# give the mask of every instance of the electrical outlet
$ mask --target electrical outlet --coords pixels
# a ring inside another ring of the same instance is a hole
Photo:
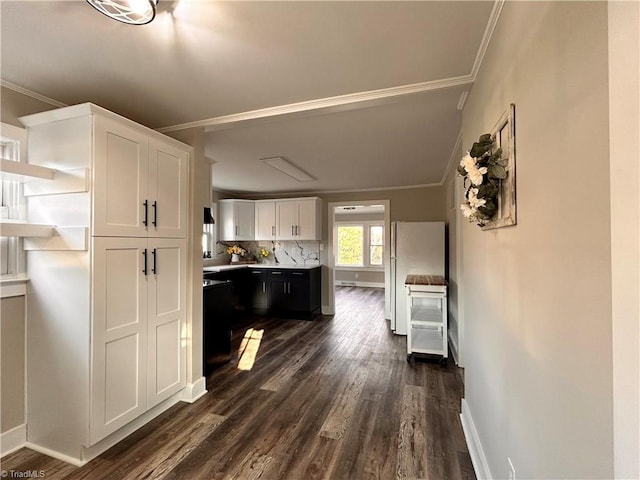
[[[356,280],[357,279],[359,278],[359,274],[357,272],[355,275]]]
[[[320,243],[319,245],[319,249],[320,251],[324,251],[324,243]]]
[[[516,475],[514,466],[510,458],[510,457],[507,458],[508,462],[508,466],[509,470],[508,477],[509,480],[516,480]]]

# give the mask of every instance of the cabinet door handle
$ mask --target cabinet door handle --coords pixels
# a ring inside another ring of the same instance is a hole
[[[301,276],[305,274],[302,272],[292,272],[293,275],[296,275]]]
[[[153,274],[157,274],[157,250],[155,247],[152,251],[153,263],[152,272]]]
[[[235,234],[237,237],[238,233],[238,225],[235,225]]]
[[[293,236],[295,235],[294,230],[294,225],[291,226],[292,236]]]
[[[266,293],[266,282],[263,281],[262,284],[262,292],[265,293]]]
[[[148,202],[146,199],[143,203],[144,209],[144,215],[143,222],[142,222],[144,226],[148,226]]]
[[[145,248],[142,253],[143,257],[143,268],[142,272],[143,272],[145,276],[148,275],[147,264],[147,249]]]
[[[295,227],[295,235],[298,236],[299,236],[299,227],[297,224]]]
[[[272,226],[272,236],[275,236],[275,226]]]
[[[276,271],[272,271],[271,274],[274,275],[281,275],[282,272]]]
[[[157,201],[154,201],[152,205],[153,209],[153,220],[152,222],[153,226],[157,228]]]
[[[285,295],[286,293],[287,295],[287,285],[286,281],[283,285]]]

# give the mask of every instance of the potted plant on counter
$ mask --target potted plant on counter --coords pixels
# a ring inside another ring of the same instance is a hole
[[[231,263],[239,263],[240,261],[240,257],[244,257],[246,254],[246,250],[243,248],[237,245],[232,245],[234,246],[229,246],[227,249],[227,254],[231,254]]]

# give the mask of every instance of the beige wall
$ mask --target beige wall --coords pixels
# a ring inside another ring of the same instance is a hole
[[[0,370],[0,387],[1,391],[0,406],[0,432],[3,433],[17,426],[25,423],[25,305],[24,296],[4,298],[0,301],[0,339],[1,343]]]
[[[463,148],[468,149],[478,136],[490,129],[512,101],[516,106],[517,190],[518,225],[486,232],[467,222],[462,226],[464,307],[466,336],[465,404],[474,422],[492,477],[508,478],[508,457],[513,462],[517,478],[613,478],[611,265],[609,165],[607,2],[506,2],[474,87],[463,112]]]
[[[614,443],[615,479],[640,479],[640,219],[638,214],[640,210],[640,134],[640,2],[608,2],[609,40],[610,161],[611,183],[612,292],[614,391]]]

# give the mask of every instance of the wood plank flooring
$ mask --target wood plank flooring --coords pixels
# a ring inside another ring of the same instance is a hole
[[[336,291],[336,316],[319,317],[314,321],[254,317],[244,319],[234,331],[234,352],[245,352],[241,360],[236,354],[231,362],[209,375],[207,395],[192,405],[179,403],[85,466],[77,468],[24,448],[2,459],[1,469],[18,472],[43,470],[48,480],[115,479],[233,479],[241,480],[310,479],[355,480],[366,479],[476,479],[458,418],[463,386],[461,373],[451,360],[444,369],[435,362],[418,361],[412,366],[406,362],[405,338],[391,334],[383,311],[384,293],[382,289],[338,287]]]

